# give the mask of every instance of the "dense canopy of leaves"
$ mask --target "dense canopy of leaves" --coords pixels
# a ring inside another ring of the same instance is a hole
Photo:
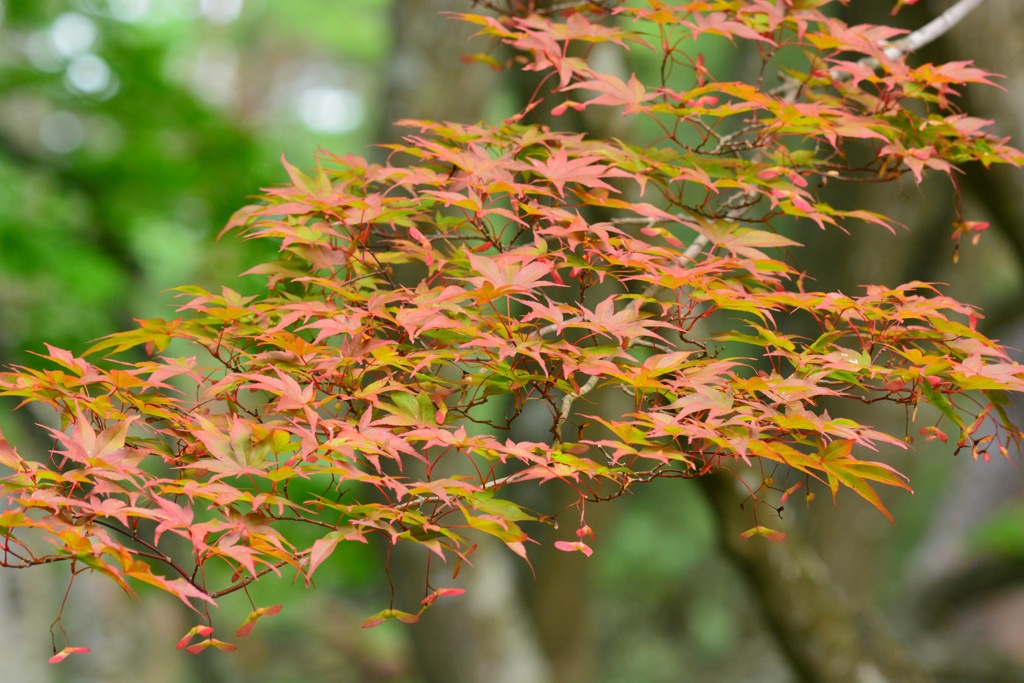
[[[97,342],[83,358],[50,346],[50,369],[17,368],[0,376],[1,393],[54,408],[61,422],[47,428],[55,446],[49,457],[25,456],[1,440],[3,566],[25,566],[61,560],[108,576],[130,591],[133,580],[157,586],[198,608],[269,573],[293,572],[308,581],[339,543],[378,537],[424,546],[457,569],[482,532],[527,559],[531,522],[551,522],[566,510],[532,510],[514,496],[524,485],[567,486],[576,526],[556,547],[590,554],[586,507],[657,477],[693,478],[727,468],[749,483],[753,497],[788,477],[783,500],[798,488],[851,489],[888,515],[873,486],[908,484],[878,453],[881,447],[907,447],[912,434],[890,434],[848,416],[849,403],[931,404],[940,418],[920,431],[980,457],[1017,435],[1002,411],[1004,392],[1024,389],[1024,370],[976,329],[977,313],[924,282],[867,286],[859,292],[816,292],[787,257],[799,245],[785,233],[800,221],[849,231],[873,224],[899,230],[885,215],[830,206],[819,195],[825,183],[882,182],[936,171],[953,177],[962,162],[1018,163],[1021,155],[951,104],[957,85],[992,77],[967,63],[909,65],[900,51],[899,33],[881,26],[848,26],[824,12],[827,1],[651,3],[582,5],[548,14],[463,15],[512,49],[511,65],[539,73],[542,85],[526,110],[495,126],[407,120],[411,133],[382,164],[324,152],[310,175],[286,163],[291,182],[238,212],[226,231],[279,244],[278,258],[247,271],[267,281],[261,296],[181,287],[180,318],[151,320]],[[599,140],[531,122],[533,110],[547,107],[556,115],[605,106],[648,121],[656,134],[648,141]],[[712,36],[756,51],[762,68],[751,82],[716,81],[695,46]],[[597,49],[652,52],[662,67],[653,79],[601,70],[587,57]],[[593,402],[601,392],[627,395],[632,410],[609,418]],[[227,647],[203,624],[181,641],[182,648]],[[289,532],[299,524],[321,532],[307,545]],[[417,618],[393,606],[367,621]],[[960,219],[954,237],[978,233],[985,226]],[[423,607],[455,589],[427,586]],[[755,518],[749,535],[779,536]],[[254,610],[239,635],[277,606]],[[188,545],[188,558],[172,551],[172,536]]]

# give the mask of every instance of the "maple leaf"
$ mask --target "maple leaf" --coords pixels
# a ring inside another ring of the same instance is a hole
[[[582,110],[591,105],[621,106],[625,107],[625,113],[634,113],[640,110],[642,103],[649,101],[658,97],[658,93],[650,90],[633,74],[626,83],[613,75],[601,73],[593,73],[594,79],[579,82],[563,87],[563,91],[582,89],[588,92],[595,92],[600,94],[582,102],[568,102],[557,107],[553,110],[553,114],[558,115],[570,108]]]
[[[630,340],[649,337],[662,338],[651,329],[672,327],[664,322],[644,317],[640,310],[642,304],[639,300],[631,302],[618,311],[614,310],[618,297],[610,296],[600,302],[593,310],[583,308],[581,317],[584,322],[574,323],[568,326],[590,329],[611,335],[623,346],[628,346]]]
[[[597,188],[617,193],[616,188],[608,184],[605,179],[617,177],[629,177],[631,174],[602,162],[601,158],[594,155],[580,156],[570,159],[567,150],[560,146],[545,159],[531,159],[530,163],[539,175],[547,179],[556,189],[559,196],[564,196],[564,188],[567,183],[577,184],[590,188]]]
[[[551,287],[560,285],[545,278],[554,272],[554,263],[519,251],[508,251],[493,257],[468,253],[467,258],[473,270],[480,274],[465,279],[478,289],[478,301],[482,303],[514,293],[536,296],[534,290],[540,287]]]

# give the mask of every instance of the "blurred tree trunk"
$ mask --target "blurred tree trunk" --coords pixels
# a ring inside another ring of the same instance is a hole
[[[4,676],[7,680],[43,683],[51,682],[55,669],[47,664],[47,658],[52,654],[47,635],[50,618],[42,605],[51,605],[47,595],[54,578],[52,573],[43,568],[32,571],[17,572],[8,570],[0,572],[0,613],[3,617],[0,621],[0,659],[3,663]]]
[[[474,26],[442,13],[447,12],[468,12],[473,10],[468,0],[421,0],[417,2],[394,2],[392,11],[393,47],[387,70],[383,112],[378,139],[383,142],[395,142],[410,130],[393,126],[396,121],[407,118],[441,121],[474,122],[482,119],[500,83],[498,75],[483,66],[468,66],[461,61],[461,56],[477,51],[484,51],[490,46],[483,40],[470,41],[475,31]]]
[[[865,506],[846,506],[839,512],[817,509],[802,528],[821,553],[837,584],[857,602],[893,598],[888,616],[900,619],[902,629],[915,630],[918,643],[932,643],[928,667],[940,681],[1019,681],[1019,672],[994,662],[984,648],[999,640],[980,619],[970,618],[961,632],[943,632],[932,619],[940,608],[950,617],[963,606],[946,604],[953,594],[950,581],[986,590],[985,576],[969,561],[971,532],[1003,503],[1024,493],[1024,475],[1013,464],[975,462],[965,455],[953,461],[950,445],[935,452],[944,465],[946,490],[922,489],[918,493],[937,502],[928,512],[917,548],[904,552],[910,558],[898,582],[883,572],[892,562],[892,537],[909,538],[903,528],[915,516],[922,520],[921,501],[898,495],[897,530]],[[849,225],[850,235],[808,229],[802,265],[813,276],[815,287],[853,290],[867,282],[890,284],[912,280],[950,283],[944,289],[959,299],[982,307],[1001,329],[1021,320],[1020,285],[1024,277],[1024,204],[1020,200],[1024,172],[1009,166],[989,169],[974,167],[962,179],[965,212],[972,219],[990,220],[993,226],[975,247],[965,240],[955,264],[951,222],[956,219],[955,191],[945,180],[916,186],[910,178],[889,188],[867,184],[848,184],[832,188],[844,207],[868,206],[902,221],[906,228],[880,252],[874,227]],[[970,115],[995,121],[995,134],[1009,136],[1018,147],[1024,138],[1024,4],[1014,0],[989,0],[942,38],[907,59],[912,63],[972,60],[981,68],[1008,76],[996,81],[1007,90],[983,86],[966,87],[963,108]],[[920,27],[954,4],[954,0],[931,1],[902,9],[895,21],[909,31]],[[889,3],[852,3],[843,11],[847,23],[893,23]],[[936,464],[916,462],[908,471],[917,489],[922,481],[935,483]],[[993,271],[1000,273],[1003,288],[978,289],[982,273],[991,283]],[[1017,349],[1024,334],[1001,334],[988,331]],[[1024,615],[1010,629],[1000,616],[1001,633],[1017,633],[1024,624]],[[931,446],[920,440],[917,455],[929,455]],[[968,629],[986,636],[965,641]],[[894,423],[905,422],[907,416],[893,413]],[[912,437],[920,425],[907,425]]]
[[[963,645],[947,653],[946,667],[951,669],[968,657],[973,663],[985,655],[990,680],[1020,680],[1024,666],[1024,642],[1017,636],[1024,628],[1024,584],[1019,559],[980,556],[972,547],[974,531],[998,510],[1024,496],[1024,479],[1018,450],[1008,463],[995,452],[989,464],[963,457],[952,465],[943,504],[936,510],[911,563],[908,578],[910,593],[926,626]],[[996,134],[1008,136],[1020,148],[1024,138],[1024,4],[1016,0],[990,0],[936,44],[937,59],[973,59],[980,68],[1006,76],[996,81],[1004,88],[967,87],[964,109],[974,116],[995,121]],[[1000,267],[1012,272],[1011,288],[987,293],[986,300],[974,300],[989,310],[989,334],[1003,338],[1011,348],[1024,349],[1024,328],[1021,284],[1024,279],[1024,204],[1021,200],[1024,169],[1010,167],[989,169],[975,168],[963,178],[969,202],[992,222],[992,229],[982,237],[982,252],[971,256],[977,269]],[[1019,427],[1024,419],[1024,409],[1017,400],[1010,412]],[[945,8],[950,2],[931,2],[926,7],[933,15]]]
[[[972,115],[993,120],[996,134],[1010,137],[1012,143],[1021,148],[1024,142],[1024,4],[1014,0],[991,0],[952,30],[935,48],[943,59],[973,59],[979,67],[1006,77],[994,79],[1002,88],[972,86],[965,89],[964,109]],[[964,183],[974,204],[985,211],[992,222],[994,235],[984,235],[989,247],[978,260],[985,266],[993,251],[1000,250],[1012,258],[1008,265],[1013,267],[1017,286],[1009,291],[999,292],[992,303],[1002,312],[997,316],[989,315],[989,325],[999,324],[1006,330],[1020,323],[1023,312],[1020,305],[1021,285],[1024,280],[1024,204],[1021,200],[1021,188],[1024,184],[1024,169],[1000,165],[990,169],[976,168],[966,175]],[[929,7],[935,12],[947,5],[932,3]]]
[[[777,543],[763,538],[742,539],[741,534],[752,525],[751,513],[738,504],[743,495],[732,474],[721,472],[700,478],[701,487],[717,516],[721,551],[736,564],[757,597],[762,612],[778,643],[800,680],[807,683],[930,682],[931,677],[900,642],[895,639],[869,605],[855,606],[834,581],[828,568],[800,532],[779,520],[771,526],[784,528],[788,538]]]

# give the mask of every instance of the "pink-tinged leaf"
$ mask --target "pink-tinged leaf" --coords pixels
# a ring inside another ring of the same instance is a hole
[[[580,552],[589,557],[592,555],[593,551],[588,545],[580,541],[575,542],[563,541],[556,541],[553,547],[566,552]]]
[[[69,646],[64,648],[59,652],[49,658],[48,662],[52,664],[58,663],[62,661],[72,654],[87,653],[91,651],[89,647],[73,647]]]
[[[715,244],[741,256],[757,259],[767,258],[761,249],[770,248],[787,248],[802,245],[781,235],[768,231],[740,228],[723,223],[706,229],[707,236],[714,240]]]
[[[312,178],[308,176],[287,161],[287,160],[282,154],[281,161],[294,185],[305,193],[314,197],[325,194],[329,191],[330,187],[326,178],[321,172]]]
[[[45,344],[48,354],[41,357],[47,358],[72,371],[76,375],[81,376],[87,373],[93,366],[83,359],[77,358],[69,351],[55,347],[47,343]]]
[[[621,345],[628,346],[632,339],[650,337],[661,338],[651,329],[669,327],[665,323],[645,316],[641,309],[641,301],[629,302],[619,310],[614,310],[617,299],[613,294],[597,304],[593,310],[584,309],[582,313],[583,323],[576,323],[571,326],[589,328],[613,336]]]
[[[779,542],[785,540],[785,533],[759,525],[758,525],[740,534],[740,538],[749,539],[755,536],[761,536],[775,542]]]
[[[478,291],[477,296],[482,303],[498,297],[514,293],[524,293],[532,296],[537,288],[557,286],[555,282],[544,279],[552,273],[553,264],[520,252],[508,252],[491,257],[468,253],[468,260],[473,270],[480,275],[466,278]]]
[[[214,599],[208,594],[183,578],[169,579],[153,571],[145,562],[135,561],[125,568],[123,574],[124,578],[131,578],[161,589],[174,596],[180,600],[191,609],[198,612],[199,610],[192,604],[191,599],[204,601],[212,605],[216,605]]]
[[[578,184],[590,188],[598,188],[612,192],[618,191],[603,179],[628,176],[629,174],[606,163],[602,163],[601,158],[596,156],[579,157],[570,159],[565,148],[559,148],[545,160],[530,159],[534,168],[553,185],[560,196],[564,195],[564,186],[568,183]]]
[[[623,106],[628,114],[637,111],[642,103],[657,97],[657,92],[649,92],[640,80],[633,74],[626,82],[612,74],[594,73],[595,79],[566,86],[563,90],[583,89],[597,95],[582,103],[577,103],[580,109],[590,105]]]
[[[334,550],[341,539],[341,535],[336,532],[332,532],[324,537],[316,540],[311,547],[307,570],[307,575],[312,575],[316,569]]]

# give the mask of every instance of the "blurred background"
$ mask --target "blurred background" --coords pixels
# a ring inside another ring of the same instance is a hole
[[[375,145],[401,136],[390,122],[403,117],[464,121],[495,120],[515,110],[533,86],[523,76],[460,63],[460,55],[490,48],[467,43],[471,30],[439,13],[474,9],[463,0],[0,0],[0,363],[30,365],[44,341],[74,351],[138,318],[171,315],[169,287],[188,283],[244,289],[260,283],[234,280],[266,248],[217,234],[232,213],[262,188],[286,181],[279,159],[309,168],[319,147],[381,158]],[[791,667],[749,566],[771,558],[730,545],[729,521],[742,510],[689,482],[664,479],[591,512],[597,538],[594,558],[536,550],[535,575],[509,552],[488,550],[469,572],[470,594],[435,607],[421,625],[360,629],[360,621],[386,604],[389,589],[379,548],[340,549],[319,572],[315,590],[272,579],[254,590],[257,605],[285,603],[284,612],[260,623],[235,654],[184,655],[172,645],[196,622],[180,605],[149,592],[136,603],[105,582],[78,577],[64,614],[71,642],[94,650],[52,667],[50,629],[68,585],[61,568],[0,572],[0,653],[5,680],[34,682],[273,683],[308,681],[583,683],[815,680]],[[916,493],[887,495],[895,526],[854,496],[841,496],[837,510],[823,497],[809,510],[787,510],[786,567],[812,560],[818,583],[843,600],[846,631],[919,662],[939,681],[1024,681],[1024,484],[1018,461],[985,463],[951,457],[950,448],[921,441],[915,453],[885,455],[911,477]],[[987,333],[1020,348],[1024,215],[1020,171],[971,168],[961,179],[969,217],[994,223],[979,247],[964,246],[954,267],[950,226],[955,196],[947,181],[884,187],[846,187],[833,201],[893,214],[907,227],[896,239],[868,228],[846,235],[808,230],[798,261],[823,289],[920,280],[949,283],[949,293],[987,310]],[[1006,90],[971,90],[964,104],[969,113],[996,121],[996,131],[1024,142],[1024,8],[1011,0],[992,0],[916,60],[971,60],[1004,75]],[[852,3],[846,19],[918,27],[951,3],[925,2],[890,18],[888,3]],[[231,596],[214,618],[220,635],[227,638],[252,608],[244,597]],[[595,117],[565,122],[596,135],[630,135],[630,122]],[[5,433],[26,438],[34,415],[3,402],[0,417]],[[724,41],[710,41],[705,56],[719,78],[751,66],[727,60]],[[422,585],[423,558],[398,558],[395,581]],[[803,609],[824,594],[796,586],[779,609]],[[899,412],[880,418],[901,434],[907,417]],[[654,68],[639,62],[617,65],[627,72]],[[782,573],[766,585],[781,587],[788,579]]]

